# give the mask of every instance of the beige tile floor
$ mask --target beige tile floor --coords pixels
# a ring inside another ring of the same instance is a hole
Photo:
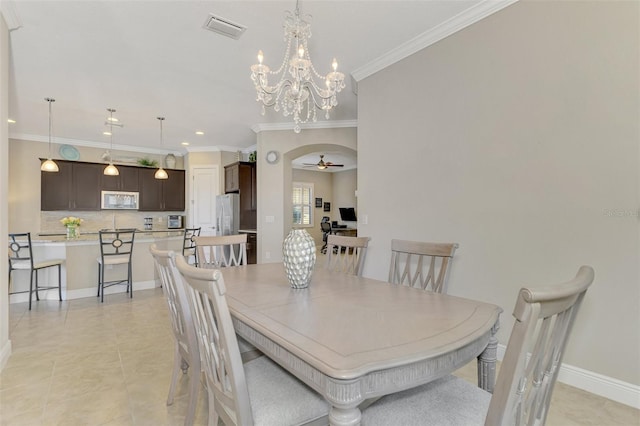
[[[121,294],[107,296],[103,305],[95,297],[62,302],[44,301],[35,303],[30,313],[26,304],[11,304],[10,309],[10,333],[14,353],[0,375],[0,425],[46,425],[182,425],[186,406],[187,380],[183,377],[173,406],[165,406],[172,366],[173,344],[166,307],[161,289],[137,291],[132,300]],[[640,411],[562,384],[557,385],[547,425],[640,425]],[[206,424],[206,400],[201,398],[196,419],[197,424]],[[458,373],[475,381],[475,367],[473,362]]]

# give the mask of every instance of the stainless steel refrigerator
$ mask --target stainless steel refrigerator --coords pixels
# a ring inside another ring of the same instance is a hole
[[[231,194],[218,195],[216,198],[216,235],[233,235],[238,234],[239,226],[239,194],[229,193]]]

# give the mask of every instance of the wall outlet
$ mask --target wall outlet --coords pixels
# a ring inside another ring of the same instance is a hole
[[[265,254],[265,259],[270,259],[271,257],[271,255],[269,251],[266,251]]]
[[[275,217],[273,216],[265,216],[265,223],[274,223],[275,219]]]

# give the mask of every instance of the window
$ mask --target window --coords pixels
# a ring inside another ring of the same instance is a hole
[[[292,196],[293,210],[293,224],[305,227],[313,227],[313,211],[312,200],[314,200],[313,195],[313,183],[293,182],[293,192]]]

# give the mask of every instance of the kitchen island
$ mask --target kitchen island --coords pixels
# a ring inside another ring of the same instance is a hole
[[[62,290],[63,300],[91,297],[96,297],[98,272],[97,259],[100,255],[99,238],[98,233],[81,234],[78,238],[69,240],[62,234],[43,234],[31,237],[35,259],[63,259],[62,272]],[[132,259],[133,291],[153,288],[160,286],[149,247],[154,243],[160,250],[173,250],[181,254],[184,230],[164,230],[160,231],[136,231]],[[12,292],[28,291],[11,295],[10,303],[28,302],[29,271],[18,271],[12,272]],[[52,267],[39,272],[40,285],[46,285],[57,282],[57,272]],[[110,280],[126,275],[126,265],[113,265],[107,267],[105,279]],[[58,300],[57,289],[39,291],[41,299]],[[106,289],[105,295],[126,291],[126,287],[117,285]]]

